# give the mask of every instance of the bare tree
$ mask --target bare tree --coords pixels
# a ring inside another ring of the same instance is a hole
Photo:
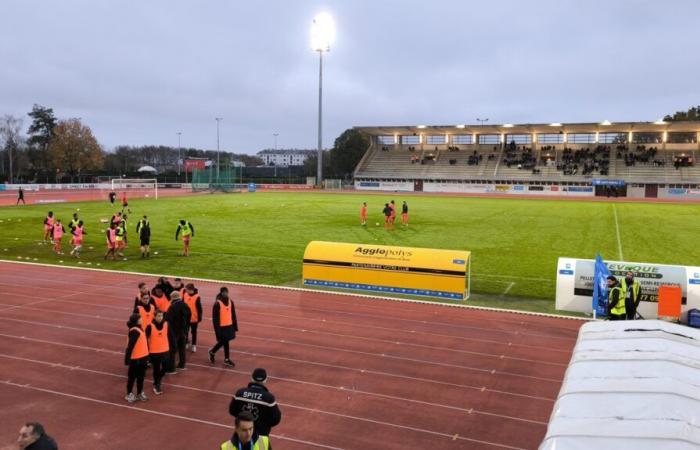
[[[3,149],[8,153],[9,179],[10,183],[12,183],[14,178],[14,170],[13,163],[17,153],[20,148],[22,139],[20,133],[22,125],[22,120],[11,115],[5,115],[0,123],[0,139],[3,145]]]

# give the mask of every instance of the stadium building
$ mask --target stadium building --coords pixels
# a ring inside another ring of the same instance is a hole
[[[308,157],[316,153],[316,150],[290,149],[266,149],[257,153],[257,156],[261,158],[265,165],[272,166],[286,167],[289,166],[302,166]]]
[[[700,151],[700,122],[666,122],[661,120],[656,122],[515,124],[489,125],[355,127],[370,138],[370,147],[355,170],[355,187],[360,190],[370,190],[518,194],[562,196],[621,196],[641,198],[700,198],[700,166],[696,163]]]

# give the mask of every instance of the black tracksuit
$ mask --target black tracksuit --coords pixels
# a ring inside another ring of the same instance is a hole
[[[154,385],[160,388],[162,379],[168,366],[168,362],[170,359],[170,352],[164,352],[162,353],[151,353],[150,358],[153,370]],[[151,327],[155,327],[158,331],[162,330],[163,326],[166,322],[164,321],[159,324],[154,320],[146,329],[145,332],[148,339],[151,335],[152,331]],[[172,349],[176,344],[175,336],[171,327],[169,325],[168,330],[168,338],[169,348]]]
[[[279,424],[281,420],[281,412],[274,396],[262,383],[250,382],[247,387],[239,389],[232,399],[229,408],[229,413],[236,418],[241,411],[247,411],[251,413],[255,420],[254,428],[257,433],[264,436],[270,436],[271,428]]]
[[[26,450],[58,450],[58,446],[53,438],[45,434],[42,434],[39,439],[32,444],[26,447]]]
[[[143,387],[145,375],[147,367],[148,356],[137,359],[131,359],[131,355],[135,345],[139,337],[140,333],[134,330],[130,330],[128,336],[128,343],[124,359],[124,364],[128,366],[127,394],[131,393],[133,389],[134,381],[137,385],[137,394],[143,392]]]
[[[217,341],[216,345],[210,350],[215,354],[222,346],[224,350],[225,359],[230,359],[229,348],[229,341],[235,339],[238,328],[235,306],[229,296],[225,298],[218,294],[214,303],[212,313],[212,317],[213,325]],[[232,325],[220,327],[220,308],[218,300],[220,300],[226,305],[231,301],[231,307]]]
[[[188,306],[180,298],[172,302],[166,314],[166,318],[169,322],[175,338],[175,346],[171,346],[171,360],[169,366],[170,371],[174,371],[175,359],[175,355],[178,354],[178,368],[185,368],[186,358],[185,348],[191,314]]]

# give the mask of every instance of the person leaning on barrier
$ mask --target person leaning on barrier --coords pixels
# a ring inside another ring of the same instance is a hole
[[[634,320],[636,316],[636,312],[640,301],[640,283],[634,278],[634,274],[632,271],[628,271],[625,278],[622,279],[620,283],[620,287],[625,297],[626,320]]]
[[[279,424],[281,420],[281,412],[274,396],[265,386],[267,379],[267,373],[265,369],[261,368],[257,368],[252,372],[251,381],[245,388],[238,389],[231,401],[229,408],[229,412],[232,416],[237,417],[246,412],[251,414],[254,418],[256,430],[261,436],[267,436],[271,433],[271,428]]]
[[[221,443],[220,450],[271,450],[271,447],[268,436],[259,436],[255,429],[253,416],[247,412],[241,412],[235,421],[235,430],[233,436],[228,441]]]
[[[619,284],[615,276],[611,275],[607,277],[608,293],[608,314],[609,320],[626,320],[625,298],[624,293]]]

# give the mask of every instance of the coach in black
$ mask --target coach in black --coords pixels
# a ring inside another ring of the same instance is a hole
[[[240,412],[245,411],[251,413],[254,418],[254,428],[259,435],[269,436],[271,428],[279,424],[281,420],[281,412],[278,406],[274,395],[270,393],[265,385],[267,378],[266,370],[261,368],[256,368],[252,374],[252,380],[247,387],[238,390],[230,403],[229,411],[232,416],[237,417]]]

